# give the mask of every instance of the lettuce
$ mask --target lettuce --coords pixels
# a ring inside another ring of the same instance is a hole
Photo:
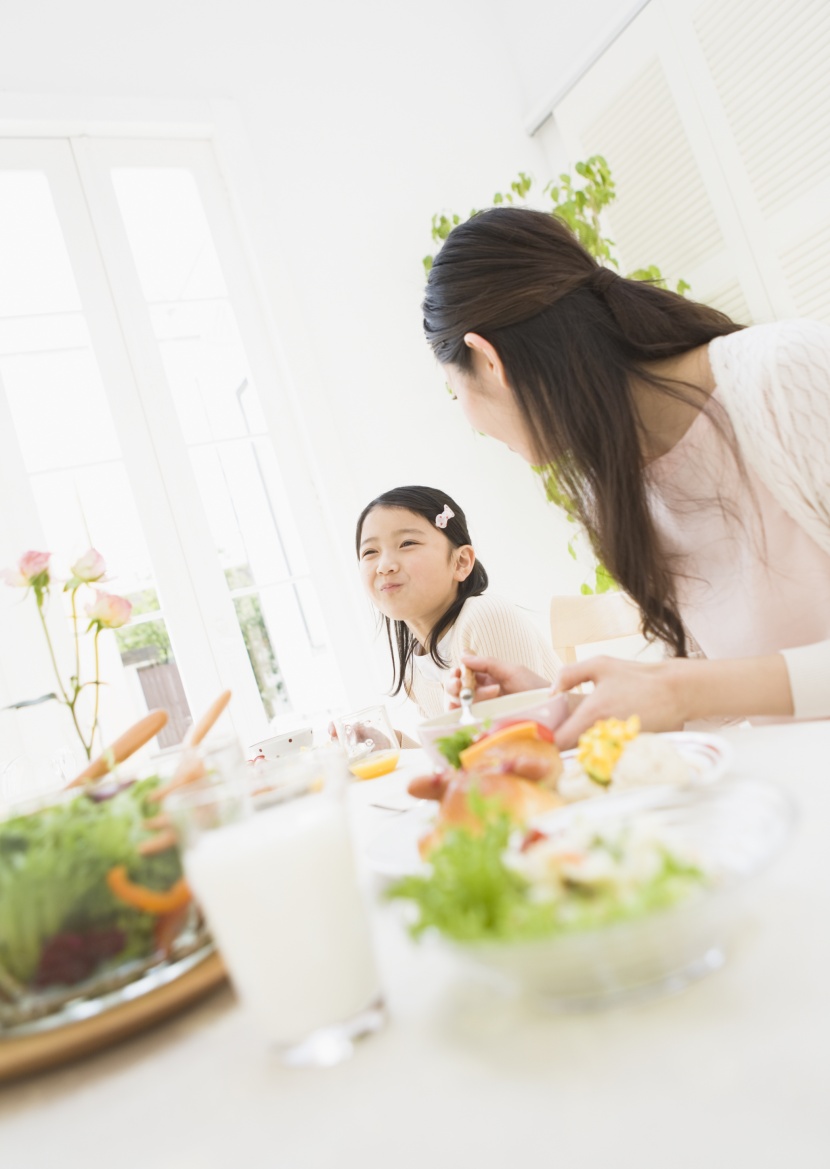
[[[119,958],[137,956],[152,951],[153,918],[120,903],[106,885],[106,874],[114,865],[126,864],[131,879],[157,889],[168,888],[182,875],[178,853],[173,849],[144,858],[137,852],[137,845],[148,836],[142,821],[156,810],[151,794],[160,781],[154,777],[130,785],[110,798],[97,802],[84,793],[33,813],[17,816],[0,823],[0,965],[21,983],[28,984],[36,974],[45,942],[57,934],[115,927],[124,931],[125,942]]]
[[[403,878],[388,889],[387,897],[413,902],[419,913],[410,930],[415,937],[432,928],[459,942],[490,941],[521,942],[553,937],[568,932],[603,927],[676,904],[700,889],[705,880],[703,872],[661,848],[662,862],[656,873],[636,889],[623,889],[609,885],[570,887],[559,898],[540,898],[531,883],[504,861],[516,826],[504,815],[491,815],[479,835],[461,827],[447,832],[441,844],[430,855],[430,874]]]
[[[474,743],[481,733],[479,727],[464,727],[450,735],[435,739],[435,746],[447,760],[454,769],[461,769],[460,753]]]

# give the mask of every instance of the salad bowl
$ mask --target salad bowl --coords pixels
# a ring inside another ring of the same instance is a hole
[[[431,856],[431,871],[406,877],[391,888],[390,895],[405,901],[411,931],[445,948],[461,964],[483,972],[549,1009],[578,1012],[677,991],[723,964],[759,893],[761,874],[785,845],[794,824],[794,810],[788,795],[773,783],[733,778],[717,785],[643,789],[561,809],[504,839],[500,857],[482,854],[485,844],[457,836],[441,854]]]
[[[145,822],[160,811],[152,795],[162,782],[158,775],[135,781],[109,777],[102,782],[7,806],[0,817],[0,1037],[20,1027],[66,1019],[66,1012],[82,1018],[93,1000],[133,985],[149,972],[210,948],[210,942],[184,882],[178,850],[175,845],[143,851],[154,834]]]

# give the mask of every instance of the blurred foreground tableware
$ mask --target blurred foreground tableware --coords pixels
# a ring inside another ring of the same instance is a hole
[[[249,759],[254,759],[258,756],[269,762],[305,749],[311,748],[313,744],[313,729],[309,727],[302,727],[292,731],[268,737],[251,744],[249,748]]]
[[[140,779],[110,776],[104,781],[13,805],[0,818],[0,1039],[24,1028],[62,1026],[98,1012],[103,997],[113,1004],[143,994],[139,985],[146,975],[204,951],[211,945],[183,879],[179,854],[172,842],[149,857],[142,854],[142,845],[151,835],[144,822],[155,809],[159,776]]]
[[[288,1066],[329,1066],[351,1056],[354,1040],[381,1027],[383,1010],[366,906],[357,881],[345,803],[347,775],[343,751],[332,746],[271,763],[271,800],[257,812],[251,792],[251,768],[229,773],[226,782],[188,785],[169,796],[166,806],[179,830],[187,877],[209,925],[237,993]]]
[[[212,944],[208,943],[192,953],[153,968],[124,988],[99,993],[92,999],[76,999],[62,1011],[9,1029],[0,1028],[0,1082],[11,1081],[79,1059],[136,1034],[189,1007],[219,989],[226,981],[224,967]]]
[[[714,785],[643,789],[567,807],[533,820],[529,834],[515,832],[499,858],[489,854],[487,882],[469,856],[478,845],[470,835],[453,858],[448,852],[400,883],[395,894],[418,906],[422,925],[425,909],[431,916],[425,935],[446,948],[462,963],[483,969],[549,1009],[579,1011],[642,1000],[677,991],[721,966],[761,894],[760,876],[785,845],[795,821],[792,800],[782,788],[763,780],[733,779]],[[585,857],[574,851],[574,839],[585,843]],[[607,839],[608,847],[598,856],[596,843]],[[529,881],[523,893],[514,881]],[[559,848],[559,867],[550,863]]]
[[[384,706],[378,705],[335,717],[334,722],[338,741],[347,754],[349,770],[359,779],[365,780],[377,778],[392,771],[397,767],[400,757],[398,739]]]

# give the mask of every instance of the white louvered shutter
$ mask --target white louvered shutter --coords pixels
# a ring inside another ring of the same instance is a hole
[[[826,0],[654,0],[555,109],[556,124],[572,160],[600,152],[608,158],[619,194],[608,215],[608,226],[626,270],[657,263],[670,280],[685,279],[692,285],[692,295],[745,322],[799,315],[830,319],[830,5]]]

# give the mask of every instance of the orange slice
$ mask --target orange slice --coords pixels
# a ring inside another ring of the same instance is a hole
[[[523,739],[540,739],[539,726],[536,721],[529,720],[525,722],[515,723],[495,731],[474,742],[471,746],[460,752],[459,756],[463,770],[474,768],[477,762],[492,747]]]
[[[397,767],[400,755],[398,750],[373,752],[363,760],[359,760],[349,764],[349,769],[358,779],[367,780],[379,777],[392,771]]]

